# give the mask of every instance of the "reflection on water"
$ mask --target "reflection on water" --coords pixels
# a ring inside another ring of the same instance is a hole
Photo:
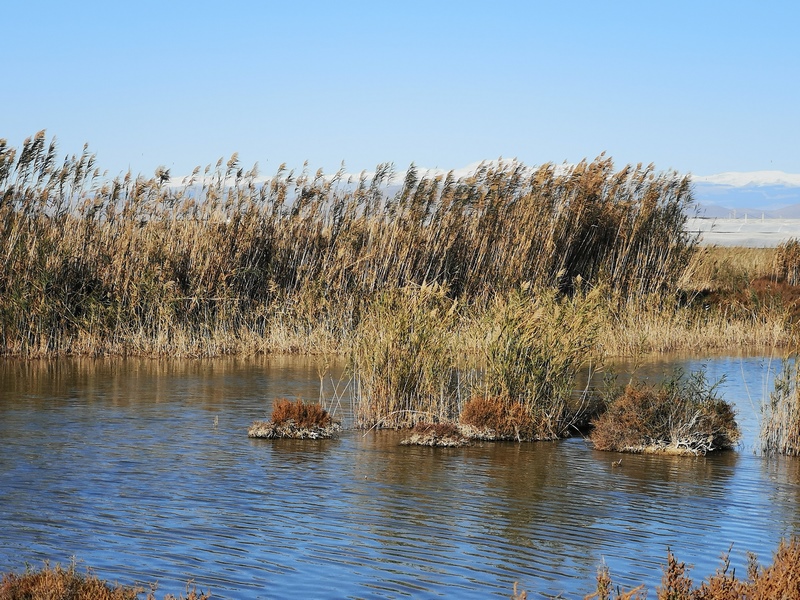
[[[67,562],[74,555],[106,579],[127,583],[159,581],[161,592],[180,593],[189,578],[218,597],[508,597],[515,580],[525,589],[551,595],[580,596],[590,592],[597,567],[605,561],[618,585],[658,584],[667,547],[693,568],[695,580],[707,576],[719,566],[718,557],[733,544],[732,564],[744,574],[747,549],[768,561],[780,538],[800,529],[800,460],[768,459],[757,455],[757,408],[771,365],[762,358],[682,361],[689,370],[705,364],[712,382],[725,372],[722,394],[737,405],[745,436],[739,451],[697,458],[625,455],[596,452],[582,439],[536,444],[497,443],[456,449],[400,447],[401,433],[345,431],[340,439],[323,441],[249,440],[245,432],[251,421],[268,415],[272,398],[284,396],[314,399],[320,395],[320,370],[313,361],[298,359],[175,361],[119,360],[0,364],[0,570],[18,570],[45,560]],[[671,370],[675,363],[648,365],[651,377]],[[335,368],[333,377],[321,379],[328,397],[339,378]],[[347,421],[347,402],[336,408]],[[621,467],[610,464],[622,456]]]

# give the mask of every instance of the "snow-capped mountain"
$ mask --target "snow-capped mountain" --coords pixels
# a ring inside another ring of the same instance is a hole
[[[767,218],[800,218],[800,174],[792,174],[779,171],[757,171],[755,172],[729,172],[705,176],[693,176],[694,190],[700,216],[712,218],[762,217]]]

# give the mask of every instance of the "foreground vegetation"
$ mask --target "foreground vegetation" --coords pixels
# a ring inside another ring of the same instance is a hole
[[[688,568],[668,551],[667,562],[661,584],[656,590],[656,599],[661,600],[770,600],[800,598],[800,541],[781,542],[773,558],[773,563],[765,567],[759,565],[755,556],[749,555],[747,579],[736,578],[735,570],[731,570],[728,556],[723,556],[721,569],[696,586],[688,574]],[[615,590],[607,567],[600,569],[597,579],[597,591],[585,599],[608,600],[644,600],[647,596],[643,586],[627,591]]]
[[[662,581],[655,591],[657,600],[761,600],[792,599],[800,597],[800,540],[781,541],[770,565],[760,567],[755,556],[749,555],[747,579],[739,579],[730,567],[728,556],[724,556],[720,570],[696,586],[688,574],[688,568],[669,551]],[[142,588],[111,585],[88,572],[85,576],[77,572],[74,563],[65,569],[60,566],[51,567],[46,564],[41,570],[29,570],[22,574],[10,573],[3,575],[0,585],[0,600],[32,600],[42,598],[58,598],[62,600],[136,600],[146,591]],[[608,568],[603,565],[598,572],[595,592],[584,600],[644,600],[648,595],[643,585],[627,591],[615,589]],[[187,586],[186,600],[204,600],[212,597],[210,592],[199,592]],[[528,599],[527,592],[518,590],[515,583],[512,598],[516,600]],[[155,600],[155,590],[151,589],[147,594],[147,600]],[[168,594],[164,600],[179,600]]]
[[[89,571],[84,574],[79,573],[74,562],[65,568],[59,565],[52,567],[47,563],[40,570],[26,570],[23,574],[11,573],[4,574],[0,583],[0,600],[38,600],[48,599],[71,600],[138,600],[145,591],[143,587],[114,585],[100,579]],[[187,586],[186,596],[168,594],[164,596],[164,600],[205,600],[211,597],[210,593],[197,592],[196,588]],[[146,594],[147,600],[156,600],[156,587],[154,584]]]

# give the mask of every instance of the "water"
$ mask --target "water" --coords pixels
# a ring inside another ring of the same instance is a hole
[[[125,584],[159,583],[159,595],[184,592],[188,579],[217,598],[298,598],[509,597],[515,581],[533,596],[581,597],[592,591],[598,565],[608,564],[615,583],[628,588],[644,582],[653,593],[660,580],[668,547],[692,568],[695,581],[708,576],[720,565],[719,556],[733,545],[730,562],[744,575],[748,549],[768,563],[780,539],[800,532],[800,460],[767,458],[757,454],[757,405],[768,390],[776,364],[759,357],[674,361],[648,364],[642,371],[657,377],[678,364],[692,370],[704,364],[712,382],[725,373],[722,395],[737,405],[745,437],[738,451],[695,458],[596,453],[583,439],[531,444],[495,443],[451,450],[401,446],[399,433],[344,431],[340,439],[323,441],[249,440],[245,430],[253,420],[267,417],[273,397],[318,398],[321,380],[315,363],[301,359],[271,359],[156,362],[137,360],[0,363],[0,572],[76,558],[102,578]],[[328,397],[345,386],[335,374],[322,380]],[[348,419],[348,403],[334,404],[339,416]]]

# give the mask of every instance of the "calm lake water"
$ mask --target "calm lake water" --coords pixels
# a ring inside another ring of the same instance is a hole
[[[218,598],[509,598],[515,581],[532,596],[582,597],[592,591],[597,567],[605,562],[618,585],[647,584],[653,596],[669,546],[698,581],[719,567],[719,556],[732,546],[731,563],[744,576],[748,549],[767,563],[781,538],[800,533],[800,460],[758,455],[758,404],[769,389],[777,363],[758,357],[674,360],[646,365],[641,371],[655,378],[679,365],[691,370],[705,364],[710,381],[726,375],[721,394],[737,405],[745,439],[737,451],[696,458],[624,455],[596,452],[582,439],[530,444],[496,443],[451,450],[399,446],[402,433],[345,431],[339,439],[326,441],[249,440],[245,433],[252,420],[268,417],[274,397],[319,398],[321,380],[330,398],[338,375],[322,377],[314,362],[302,359],[179,361],[114,360],[110,361],[0,362],[0,572],[41,566],[43,561],[67,563],[74,557],[102,578],[125,584],[159,582],[159,595],[183,592],[189,579]],[[348,421],[348,404],[336,404],[337,416]]]

